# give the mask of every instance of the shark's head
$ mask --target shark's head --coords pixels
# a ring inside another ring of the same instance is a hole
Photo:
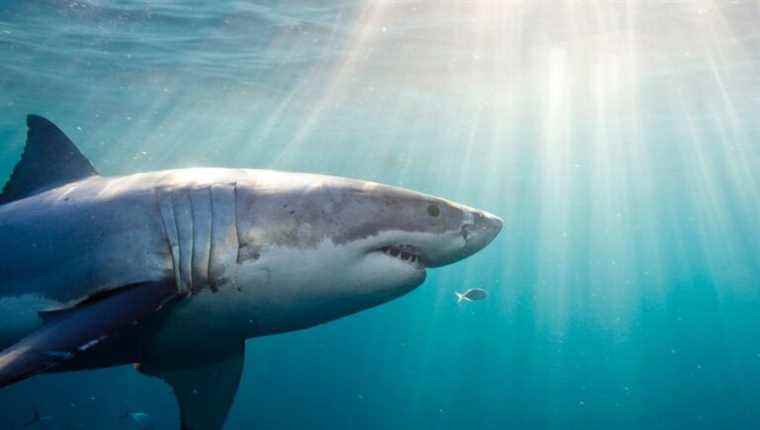
[[[424,280],[426,269],[439,267],[459,261],[481,250],[495,238],[502,228],[502,220],[492,214],[454,203],[450,201],[400,188],[371,183],[362,184],[343,188],[340,194],[346,194],[350,202],[335,214],[346,228],[332,238],[334,242],[345,244],[351,248],[359,260],[358,269],[366,274],[364,280],[379,290],[395,292],[418,286]]]
[[[319,313],[331,308],[332,315],[324,319],[331,319],[385,302],[412,290],[425,280],[426,270],[457,262],[481,250],[495,238],[502,228],[502,220],[494,215],[440,198],[382,184],[331,177],[268,172],[257,175],[256,184],[239,193],[239,210],[251,215],[240,221],[242,259],[254,260],[251,266],[264,270],[273,290],[279,288],[285,307],[295,309],[300,305],[319,304]],[[303,315],[310,314],[306,308],[300,308]]]

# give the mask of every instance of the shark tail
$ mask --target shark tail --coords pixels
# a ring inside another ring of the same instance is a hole
[[[461,303],[463,301],[468,300],[463,293],[455,292],[455,294],[457,298],[457,303]]]

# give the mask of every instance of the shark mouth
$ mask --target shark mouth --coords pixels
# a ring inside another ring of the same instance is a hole
[[[414,265],[417,269],[425,269],[421,259],[419,250],[411,245],[391,245],[380,248],[379,250],[390,257],[400,260],[408,264]]]

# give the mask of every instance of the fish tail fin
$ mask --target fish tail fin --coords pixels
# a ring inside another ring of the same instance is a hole
[[[467,300],[466,299],[463,293],[455,292],[455,294],[457,298],[457,303],[461,303],[463,300]]]
[[[31,420],[23,424],[23,428],[26,428],[40,421],[40,416],[36,407],[37,406],[33,407],[33,415]]]

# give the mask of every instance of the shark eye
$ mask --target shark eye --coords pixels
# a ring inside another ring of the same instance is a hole
[[[429,206],[428,204],[427,210],[428,214],[433,217],[438,217],[440,213],[440,210],[438,206],[434,204],[430,204]]]

